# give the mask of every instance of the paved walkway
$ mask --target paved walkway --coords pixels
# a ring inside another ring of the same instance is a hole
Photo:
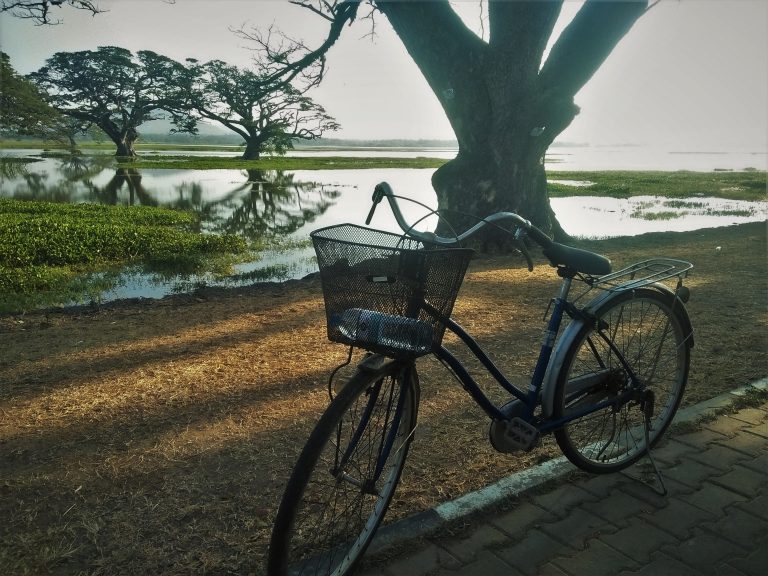
[[[465,527],[459,536],[451,536],[447,530],[437,530],[437,537],[419,535],[444,525],[434,511],[395,525],[388,534],[398,533],[400,555],[384,560],[369,561],[361,571],[364,576],[526,576],[675,575],[762,576],[768,573],[768,403],[718,416],[712,421],[675,433],[654,452],[668,490],[666,497],[658,494],[652,485],[635,476],[650,468],[639,464],[624,473],[600,476],[564,471],[556,472],[560,479],[520,491],[519,498],[505,507],[497,502],[492,512],[474,511],[462,521]],[[677,420],[692,421],[734,400],[727,394],[682,412]],[[766,390],[765,380],[755,386]]]

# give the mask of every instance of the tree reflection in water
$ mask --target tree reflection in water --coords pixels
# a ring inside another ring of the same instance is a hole
[[[104,177],[114,161],[110,156],[84,156],[75,154],[57,159],[56,171],[18,169],[9,163],[4,163],[3,195],[24,199],[60,202],[93,202],[112,205],[118,204],[160,206],[191,211],[199,215],[199,232],[236,234],[250,241],[260,242],[280,240],[289,236],[324,213],[339,199],[341,192],[334,186],[313,181],[300,181],[290,172],[251,169],[241,173],[248,179],[241,184],[235,184],[222,191],[220,184],[210,186],[197,178],[163,187],[151,184],[147,185],[139,168],[119,166],[106,183]],[[187,171],[178,177],[201,176],[199,171]]]
[[[341,194],[339,190],[331,185],[310,181],[298,181],[293,173],[278,171],[250,169],[246,171],[248,178],[246,182],[233,188],[217,199],[207,198],[199,182],[177,185],[178,200],[173,203],[174,207],[193,211],[199,214],[203,229],[209,232],[235,234],[252,241],[270,240],[286,238],[324,213],[337,201]]]
[[[252,170],[247,171],[249,180],[239,188],[238,192],[246,192],[241,197],[241,202],[221,224],[217,231],[244,235],[247,239],[276,238],[288,237],[304,225],[313,221],[328,210],[341,196],[339,190],[326,184],[309,181],[297,181],[294,174],[280,171]]]
[[[125,186],[128,193],[127,203],[132,206],[138,204],[148,206],[158,206],[159,202],[150,192],[145,189],[142,183],[142,176],[140,172],[137,168],[121,167],[116,170],[115,174],[106,185],[99,187],[90,183],[90,188],[94,199],[103,204],[117,205],[123,203],[120,199],[120,193]]]

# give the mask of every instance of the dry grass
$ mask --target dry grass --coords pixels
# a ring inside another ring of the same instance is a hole
[[[78,311],[0,318],[0,558],[0,564],[10,574],[190,574],[261,573],[273,514],[289,470],[315,419],[326,404],[325,380],[330,369],[345,359],[345,348],[326,342],[320,289],[316,279],[282,285]],[[622,265],[652,254],[689,258],[696,264],[689,309],[697,336],[686,403],[696,402],[767,374],[766,229],[764,224],[592,244]],[[418,435],[390,518],[404,515],[483,486],[552,452],[551,442],[529,455],[499,456],[487,445],[485,418],[445,371],[432,360],[422,362],[422,400]],[[514,256],[476,260],[462,290],[455,316],[488,347],[504,369],[527,376],[532,368],[542,326],[541,317],[558,279],[545,264],[529,275]]]

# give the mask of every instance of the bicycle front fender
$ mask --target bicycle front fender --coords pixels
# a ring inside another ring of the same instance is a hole
[[[585,320],[577,319],[570,323],[560,338],[550,359],[543,384],[541,398],[543,418],[552,418],[553,414],[555,387],[557,383],[557,378],[563,366],[566,354],[586,324]],[[688,346],[692,348],[694,344],[693,331],[691,321],[683,302],[676,296],[673,290],[661,283],[653,283],[643,287],[656,289],[669,299],[669,305],[674,309],[687,336],[685,341]],[[612,298],[625,291],[618,287],[618,289],[602,292],[587,304],[582,311],[588,314],[593,314]]]

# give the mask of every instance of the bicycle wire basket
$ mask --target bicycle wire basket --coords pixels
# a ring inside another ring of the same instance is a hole
[[[342,224],[315,230],[310,234],[316,252],[325,304],[329,340],[396,357],[412,357],[424,355],[439,348],[445,329],[445,321],[450,315],[474,250],[459,248],[445,248],[406,236],[367,228],[351,224]]]

